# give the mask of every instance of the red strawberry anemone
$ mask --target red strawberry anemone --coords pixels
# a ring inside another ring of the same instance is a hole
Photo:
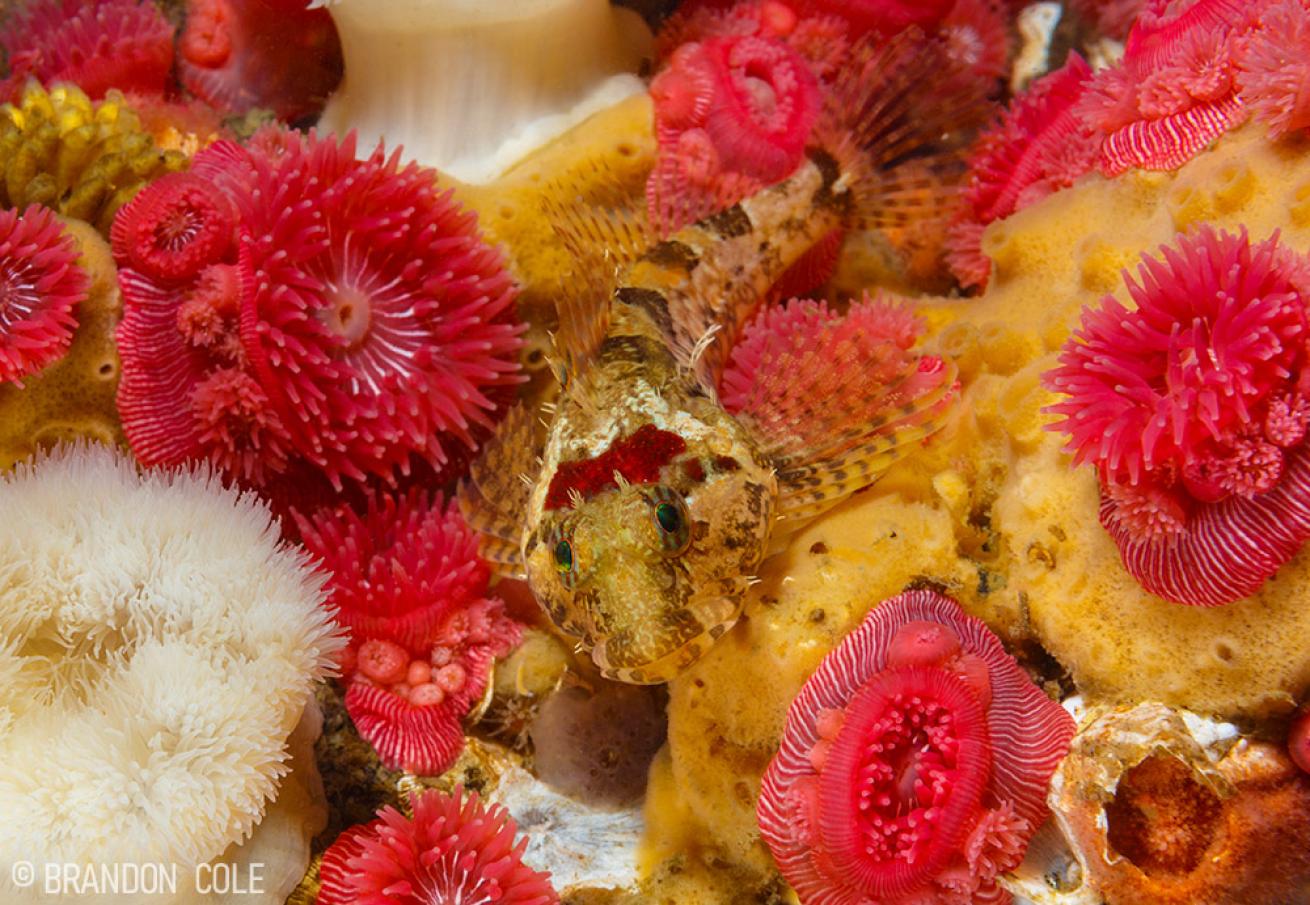
[[[1121,63],[1096,75],[1077,113],[1103,135],[1098,166],[1105,176],[1115,176],[1132,167],[1154,170],[1172,170],[1187,162],[1225,132],[1243,122],[1248,112],[1237,92],[1236,54],[1251,23],[1252,12],[1261,5],[1243,0],[1153,0],[1144,7],[1128,35]]]
[[[803,57],[782,41],[760,36],[748,35],[710,39],[681,46],[651,85],[660,158],[646,188],[652,222],[665,234],[738,201],[762,187],[787,177],[801,162],[806,144],[819,112],[819,84]]]
[[[476,537],[453,506],[415,491],[401,497],[371,495],[362,516],[343,503],[308,516],[293,513],[306,548],[330,569],[329,602],[351,635],[343,671],[348,686],[345,703],[352,720],[388,766],[425,775],[438,775],[452,764],[463,747],[462,720],[484,693],[494,659],[509,652],[519,642],[521,626],[505,614],[503,601],[487,596],[490,568],[478,555]]]
[[[448,460],[450,443],[475,447],[477,431],[489,429],[518,377],[521,326],[514,319],[514,289],[499,252],[480,238],[474,216],[435,188],[432,172],[377,150],[365,160],[356,160],[353,135],[342,142],[312,137],[288,140],[280,157],[261,157],[256,188],[246,203],[242,224],[253,273],[251,291],[243,294],[239,333],[250,364],[292,433],[299,451],[339,486],[342,478],[393,477],[410,469],[412,456],[424,458],[439,470]]]
[[[550,884],[549,874],[536,871],[522,863],[527,838],[515,841],[516,825],[502,806],[484,806],[475,794],[465,795],[458,786],[452,795],[432,790],[411,798],[413,819],[406,818],[392,807],[384,808],[373,822],[347,830],[323,855],[318,905],[422,905],[427,902],[460,905],[555,905],[560,899]]]
[[[249,192],[255,170],[248,150],[222,140],[196,155],[189,170],[154,181],[118,212],[110,234],[124,300],[124,316],[115,333],[124,368],[116,397],[126,436],[137,459],[147,466],[174,466],[193,459],[206,458],[227,473],[258,485],[285,471],[294,453],[289,435],[266,392],[247,369],[238,331],[240,298],[250,281],[249,255],[239,255],[237,198]]]
[[[980,248],[984,225],[1003,218],[1061,188],[1067,187],[1095,166],[1100,141],[1076,115],[1076,107],[1093,75],[1086,61],[1072,52],[1065,66],[1037,80],[1025,93],[1015,98],[1010,107],[976,142],[970,161],[970,181],[964,197],[968,208],[950,228],[948,263],[963,286],[984,286],[992,266]]]
[[[1075,732],[1072,718],[1037,689],[981,621],[966,615],[953,600],[929,591],[911,591],[883,603],[824,660],[790,707],[781,748],[765,773],[757,812],[761,831],[782,872],[805,905],[837,905],[1005,901],[995,877],[1020,861],[1028,839],[1045,817],[1046,784]]]
[[[1162,259],[1144,258],[1137,281],[1126,280],[1136,311],[1107,296],[1100,309],[1089,309],[1061,355],[1060,366],[1045,376],[1048,387],[1069,397],[1049,410],[1064,417],[1051,427],[1066,433],[1076,462],[1095,462],[1102,485],[1101,520],[1118,545],[1125,567],[1148,591],[1181,604],[1220,605],[1252,594],[1310,538],[1310,459],[1304,446],[1310,415],[1310,374],[1305,367],[1310,330],[1310,262],[1279,244],[1278,236],[1252,244],[1244,231],[1236,235],[1204,227],[1161,250]]]
[[[0,34],[0,46],[7,52],[12,76],[6,81],[0,81],[0,101],[15,101],[27,78],[35,78],[47,86],[55,81],[73,82],[94,100],[103,97],[108,88],[158,95],[167,91],[174,56],[172,27],[151,0],[34,0],[23,13],[13,16]]]
[[[20,214],[17,210],[0,211],[0,384],[16,382],[46,366],[68,349],[76,323],[74,309],[87,295],[90,280],[77,263],[79,253],[75,243],[52,212],[38,205],[32,205]]]

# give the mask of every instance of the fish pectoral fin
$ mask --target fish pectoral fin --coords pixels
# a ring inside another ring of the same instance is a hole
[[[470,527],[480,534],[480,551],[502,577],[525,577],[520,544],[532,487],[529,476],[538,474],[540,456],[545,444],[546,428],[536,411],[521,402],[511,409],[471,465],[469,473],[458,488],[457,497],[461,511]]]
[[[612,295],[618,287],[621,274],[656,241],[647,216],[643,180],[619,173],[603,158],[595,158],[570,171],[568,178],[550,183],[541,200],[555,234],[568,252],[571,266],[560,273],[557,301],[558,329],[553,335],[567,374],[577,374],[602,343],[609,325]]]
[[[779,486],[779,512],[783,518],[806,518],[876,481],[887,468],[942,426],[957,396],[956,369],[951,361],[910,351],[920,325],[912,310],[889,299],[865,297],[840,315],[818,302],[799,299],[765,313],[747,328],[721,384],[719,396],[725,407],[752,433],[762,452],[775,464]]]
[[[782,523],[779,534],[790,530],[787,526],[814,517],[856,492],[875,483],[891,466],[944,426],[958,399],[958,388],[954,365],[943,365],[938,371],[939,379],[915,395],[912,401],[897,409],[895,418],[883,420],[857,437],[846,436],[830,446],[796,452],[780,461],[777,472],[779,491],[777,514]]]

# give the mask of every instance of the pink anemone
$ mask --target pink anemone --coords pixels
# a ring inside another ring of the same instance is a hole
[[[1310,46],[1310,11],[1301,0],[1282,0],[1268,5],[1260,17],[1260,27],[1252,31],[1240,45],[1237,56],[1237,80],[1241,99],[1251,110],[1257,120],[1269,123],[1271,134],[1278,136],[1310,127],[1310,65],[1305,56],[1305,48]]]
[[[523,328],[515,321],[514,288],[499,251],[481,238],[475,216],[436,188],[433,172],[377,149],[364,160],[356,159],[353,135],[341,142],[312,136],[286,139],[279,155],[255,155],[259,171],[254,190],[243,200],[242,229],[252,268],[251,290],[243,294],[240,318],[241,343],[251,368],[292,435],[297,450],[339,487],[342,477],[361,481],[372,474],[388,479],[410,470],[412,456],[439,469],[449,463],[448,445],[475,447],[481,434],[490,430],[520,379],[517,354]]]
[[[803,58],[786,44],[769,38],[749,36],[711,39],[681,46],[651,85],[660,158],[647,184],[647,197],[652,221],[664,235],[740,200],[763,186],[783,179],[800,164],[809,135],[818,117],[820,99],[817,80]]]
[[[124,366],[116,397],[125,433],[137,459],[147,465],[175,465],[195,459],[208,459],[225,472],[259,485],[284,472],[295,455],[290,436],[266,391],[248,370],[238,331],[240,300],[251,280],[249,257],[240,255],[237,240],[239,217],[235,199],[249,191],[254,174],[251,152],[223,140],[196,155],[188,172],[166,176],[146,187],[117,214],[110,234],[124,300],[124,315],[115,335]]]
[[[836,76],[850,49],[849,24],[842,17],[819,14],[799,14],[796,4],[775,0],[744,0],[728,6],[712,3],[683,3],[663,25],[657,37],[657,55],[664,62],[682,45],[719,38],[757,37],[781,41],[799,53],[821,81],[827,81]]]
[[[1252,244],[1243,230],[1238,236],[1204,227],[1161,249],[1161,260],[1144,256],[1137,280],[1126,279],[1137,309],[1130,311],[1109,295],[1098,309],[1085,309],[1081,326],[1062,350],[1059,367],[1044,376],[1048,388],[1069,397],[1048,410],[1063,417],[1051,427],[1067,434],[1075,463],[1094,462],[1102,484],[1101,520],[1118,546],[1126,568],[1148,591],[1182,604],[1220,605],[1252,594],[1310,538],[1310,462],[1304,445],[1310,416],[1310,372],[1306,371],[1310,261],[1280,245],[1277,235]]]
[[[428,902],[468,905],[556,905],[560,901],[547,873],[535,871],[522,862],[527,839],[515,840],[517,826],[502,806],[485,806],[476,795],[457,787],[452,795],[430,790],[411,798],[413,818],[407,818],[391,807],[384,808],[373,822],[346,830],[327,850],[321,862],[318,905],[423,905]]]
[[[996,883],[997,874],[1018,865],[1031,835],[1046,816],[1046,786],[1075,732],[1072,718],[1039,690],[981,621],[965,614],[953,600],[930,591],[911,591],[881,603],[820,665],[790,707],[780,750],[765,772],[757,812],[761,832],[783,874],[805,905],[853,905],[873,900],[888,905],[1008,900]]]
[[[1061,188],[1066,187],[1094,168],[1100,139],[1087,128],[1075,110],[1092,76],[1090,66],[1074,52],[1063,67],[1034,82],[1025,93],[1015,98],[1008,110],[978,139],[970,159],[970,179],[965,193],[966,213],[952,225],[948,242],[948,263],[963,286],[985,286],[991,265],[981,250],[981,233],[984,225],[1003,218]]]
[[[325,9],[307,9],[304,0],[188,0],[186,23],[179,42],[179,78],[187,89],[217,108],[241,114],[255,108],[268,108],[283,121],[292,121],[318,113],[342,77],[341,47],[332,19]]]
[[[77,323],[74,309],[88,294],[89,278],[77,263],[80,253],[74,240],[64,229],[57,216],[43,206],[31,205],[21,213],[16,210],[0,210],[0,383],[21,383],[21,379],[44,368],[67,350]]]
[[[490,568],[478,555],[476,534],[467,527],[455,506],[413,490],[404,496],[370,495],[362,515],[343,503],[307,516],[292,511],[305,546],[329,570],[329,604],[337,609],[337,620],[352,633],[345,666],[346,707],[362,736],[374,745],[385,764],[427,775],[438,775],[451,765],[463,747],[462,719],[483,694],[494,659],[509,652],[520,641],[522,625],[506,616],[503,601],[487,596]]]
[[[405,495],[371,494],[362,514],[343,504],[318,511],[311,517],[297,512],[294,517],[308,551],[322,559],[332,576],[329,587],[337,621],[358,637],[386,639],[416,650],[430,647],[443,620],[452,610],[464,607],[485,596],[490,578],[490,566],[478,556],[478,536],[466,525],[457,508],[412,490]]]
[[[10,18],[0,34],[0,46],[7,52],[11,77],[0,84],[0,101],[15,100],[29,77],[48,85],[56,81],[73,82],[93,99],[100,99],[109,88],[158,95],[167,91],[173,63],[173,30],[152,0],[35,0],[25,11]]]
[[[1078,110],[1103,137],[1098,166],[1105,176],[1115,176],[1132,167],[1154,170],[1176,169],[1247,117],[1247,111],[1237,94],[1235,55],[1244,32],[1250,27],[1252,14],[1259,5],[1240,0],[1150,0],[1127,36],[1122,62],[1096,76]]]

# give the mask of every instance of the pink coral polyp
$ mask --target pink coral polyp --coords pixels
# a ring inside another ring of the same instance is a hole
[[[880,604],[820,665],[790,707],[780,750],[765,772],[757,813],[763,838],[804,905],[855,905],[859,903],[947,903],[1004,899],[995,877],[1019,863],[1028,839],[1045,817],[1046,784],[1074,734],[1073,719],[1037,689],[981,621],[966,615],[954,601],[930,591],[911,591]]]
[[[839,731],[829,740],[820,769],[818,824],[824,849],[832,860],[846,865],[854,881],[873,896],[888,897],[906,893],[926,883],[951,860],[961,845],[989,778],[990,749],[983,706],[963,681],[939,666],[890,668],[874,675],[854,694]],[[844,808],[838,803],[845,796],[851,800]]]
[[[75,308],[87,295],[90,279],[77,263],[79,252],[74,241],[51,211],[33,204],[21,213],[15,210],[0,211],[0,383],[17,382],[43,368],[67,351],[76,325]]]
[[[353,136],[341,142],[290,136],[278,157],[258,155],[259,174],[255,189],[245,201],[242,224],[253,273],[252,289],[242,297],[241,342],[253,369],[293,434],[299,452],[339,486],[341,479],[391,478],[410,469],[412,457],[421,457],[438,469],[448,462],[450,444],[476,447],[478,434],[491,428],[520,377],[517,357],[522,329],[514,317],[514,287],[499,252],[480,238],[474,216],[436,188],[433,173],[378,149],[365,159],[356,159]]]
[[[175,465],[203,457],[233,476],[258,484],[285,470],[295,453],[289,434],[266,392],[246,366],[238,330],[240,297],[252,278],[249,260],[238,255],[236,198],[248,192],[253,171],[249,150],[221,140],[196,155],[188,172],[165,177],[146,187],[116,214],[111,235],[125,311],[115,335],[124,366],[116,397],[126,436],[138,460],[147,465]]]
[[[1239,47],[1237,58],[1239,94],[1242,100],[1252,111],[1256,119],[1269,124],[1271,134],[1278,136],[1310,127],[1310,65],[1305,58],[1304,49],[1310,45],[1310,10],[1299,0],[1283,0],[1271,4],[1261,17],[1260,26]]]
[[[1136,311],[1107,296],[1099,309],[1089,309],[1061,355],[1059,367],[1046,375],[1047,386],[1069,398],[1049,409],[1063,418],[1052,427],[1067,434],[1076,463],[1095,462],[1103,485],[1101,519],[1117,542],[1127,568],[1148,590],[1177,602],[1214,606],[1251,594],[1310,537],[1310,472],[1303,443],[1310,410],[1304,373],[1310,329],[1307,261],[1279,244],[1278,236],[1252,244],[1244,231],[1236,235],[1204,227],[1161,250],[1161,259],[1145,257],[1136,280],[1127,280]]]
[[[557,905],[559,897],[550,884],[549,874],[536,871],[522,863],[527,839],[516,840],[517,826],[502,807],[482,805],[476,794],[465,795],[458,786],[452,795],[432,790],[411,798],[412,820],[388,806],[374,822],[347,830],[323,855],[318,905],[418,905],[422,903],[448,903],[462,905]]]
[[[236,228],[235,210],[219,189],[201,175],[185,172],[166,175],[154,183],[116,216],[110,233],[116,258],[148,277],[163,283],[177,283],[196,277],[205,266],[222,260],[233,245]]]
[[[490,578],[490,567],[479,557],[477,535],[469,528],[455,506],[417,492],[404,495],[371,494],[362,515],[345,503],[310,515],[294,514],[304,544],[311,553],[321,559],[331,574],[330,591],[338,621],[358,637],[385,639],[417,651],[431,645],[450,610],[468,605],[485,596]]]

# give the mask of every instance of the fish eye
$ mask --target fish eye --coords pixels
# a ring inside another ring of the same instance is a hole
[[[653,508],[653,519],[659,535],[661,551],[668,555],[679,554],[686,549],[690,541],[690,525],[685,503],[681,495],[669,488],[660,486],[654,489],[651,501]]]
[[[569,531],[565,530],[557,525],[549,533],[546,539],[555,568],[556,573],[562,585],[567,589],[572,590],[575,586],[577,581],[578,563]]]
[[[563,573],[573,572],[573,558],[572,547],[570,541],[566,539],[560,539],[555,545],[554,554],[557,570]]]

